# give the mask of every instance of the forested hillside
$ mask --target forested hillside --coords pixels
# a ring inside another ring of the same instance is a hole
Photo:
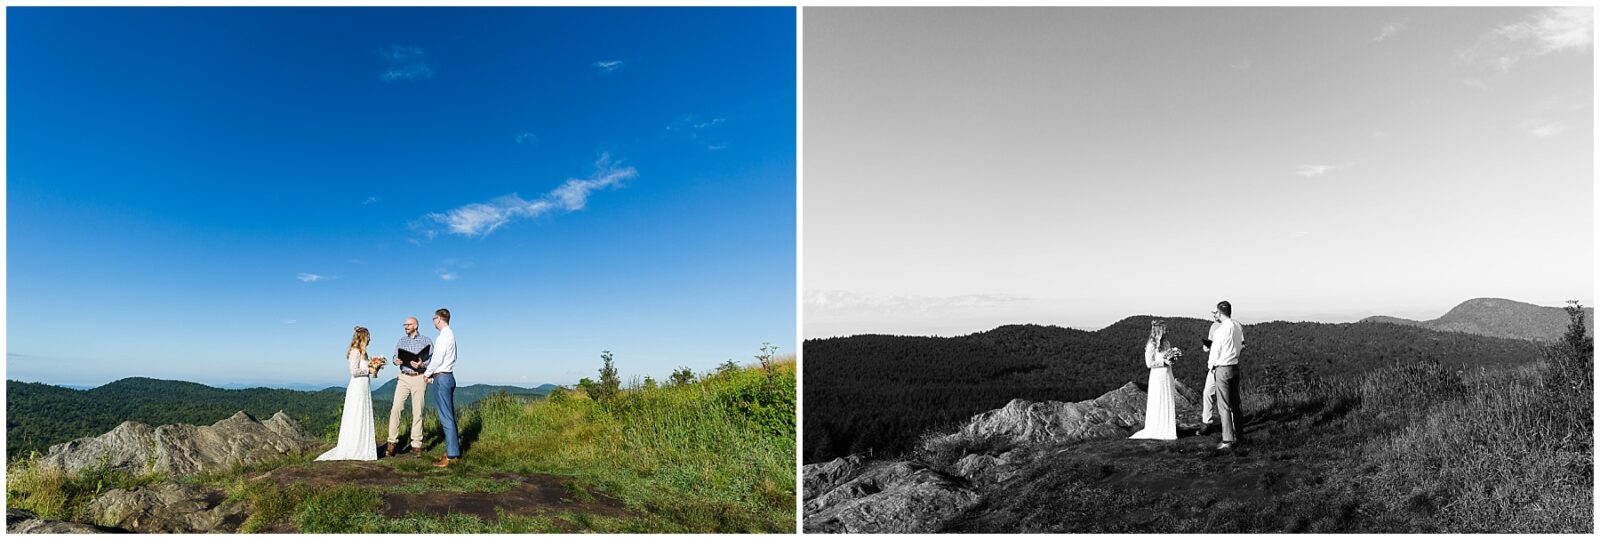
[[[266,418],[281,410],[298,421],[311,432],[321,434],[338,422],[345,390],[337,387],[314,392],[264,388],[227,390],[190,382],[139,378],[127,378],[87,390],[75,390],[47,384],[7,381],[7,460],[13,460],[35,450],[43,452],[51,445],[82,437],[98,435],[125,421],[136,421],[154,425],[180,423],[208,425],[242,410],[258,418]],[[457,407],[466,407],[490,395],[503,391],[513,395],[533,397],[548,394],[552,385],[531,388],[499,385],[469,385],[456,388]],[[395,383],[392,379],[374,390],[374,410],[387,415]],[[424,402],[427,409],[432,410],[433,396],[431,386]]]

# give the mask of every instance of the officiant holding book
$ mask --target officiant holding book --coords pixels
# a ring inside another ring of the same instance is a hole
[[[427,385],[423,374],[431,360],[433,340],[418,332],[418,320],[414,317],[407,317],[403,326],[405,334],[397,343],[394,362],[399,368],[388,424],[388,435],[385,456],[394,456],[398,441],[401,412],[408,397],[411,405],[410,439],[413,457],[419,455],[423,445],[423,430],[422,425],[424,397]]]

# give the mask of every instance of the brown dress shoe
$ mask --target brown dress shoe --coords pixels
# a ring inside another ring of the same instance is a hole
[[[455,460],[450,459],[447,455],[441,455],[440,460],[432,464],[437,468],[442,468],[446,467]]]
[[[384,453],[384,457],[394,457],[396,448],[396,443],[390,442],[386,444],[386,449]]]

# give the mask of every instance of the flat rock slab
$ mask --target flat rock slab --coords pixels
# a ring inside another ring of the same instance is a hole
[[[32,513],[24,510],[7,508],[7,534],[89,534],[119,532],[125,532],[88,524],[40,519]]]
[[[226,495],[221,490],[195,485],[167,483],[126,489],[114,489],[96,498],[86,508],[95,522],[138,533],[187,533],[236,532],[248,516],[248,509],[243,503],[226,500]]]

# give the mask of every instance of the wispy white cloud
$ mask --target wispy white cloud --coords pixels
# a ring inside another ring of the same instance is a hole
[[[725,123],[726,119],[721,117],[703,118],[693,114],[688,114],[679,117],[667,125],[665,131],[670,136],[683,137],[712,151],[725,149],[729,146],[725,141],[719,140],[720,130],[716,129]]]
[[[1296,170],[1295,174],[1300,176],[1309,178],[1322,176],[1349,168],[1360,164],[1362,161],[1356,161],[1337,164],[1312,164],[1300,165]]]
[[[1032,300],[1030,298],[1000,294],[984,294],[948,296],[894,295],[866,295],[836,290],[807,290],[804,296],[804,304],[808,313],[824,313],[877,314],[944,311],[993,307]]]
[[[1592,101],[1584,99],[1577,99],[1570,96],[1560,95],[1555,96],[1551,96],[1539,102],[1536,106],[1537,109],[1548,111],[1573,111],[1586,110],[1592,106]]]
[[[1402,20],[1388,23],[1381,28],[1378,34],[1371,40],[1374,42],[1381,42],[1393,37],[1406,29],[1408,20],[1403,18]]]
[[[302,273],[297,273],[296,279],[307,283],[322,281],[330,278],[325,276],[309,273]]]
[[[1247,57],[1241,59],[1228,64],[1228,68],[1238,71],[1244,71],[1248,70],[1253,66],[1253,62]]]
[[[413,80],[432,78],[435,74],[434,64],[426,51],[418,47],[412,46],[405,46],[396,44],[381,48],[379,54],[386,64],[385,69],[379,73],[380,78],[387,82]]]
[[[435,275],[440,279],[444,281],[455,281],[461,278],[460,270],[475,268],[475,263],[458,258],[448,258],[442,261],[441,266],[435,269]]]
[[[368,205],[373,204],[378,202],[382,199],[377,196],[369,196],[360,204],[364,205]]]
[[[1297,168],[1296,174],[1307,178],[1321,176],[1327,174],[1341,168],[1340,166],[1330,165],[1302,165]]]
[[[298,321],[295,319],[287,319],[282,322],[287,325],[292,325],[297,324]]]
[[[1460,79],[1457,82],[1465,86],[1482,90],[1486,90],[1488,86],[1487,82],[1482,79],[1476,78],[1466,78]]]
[[[1570,51],[1579,52],[1592,49],[1593,33],[1593,7],[1545,7],[1533,12],[1526,19],[1495,28],[1480,38],[1475,44],[1457,55],[1463,62],[1491,67],[1505,73],[1523,60]]]
[[[605,74],[611,73],[623,68],[626,64],[626,62],[621,60],[602,60],[592,64],[600,73]]]
[[[1554,137],[1568,131],[1568,127],[1560,122],[1548,122],[1537,120],[1530,120],[1523,123],[1522,127],[1535,137],[1543,139]]]
[[[624,181],[637,177],[637,171],[632,167],[623,167],[612,161],[609,154],[602,154],[595,163],[596,171],[586,178],[572,178],[536,199],[524,199],[514,193],[496,198],[487,202],[467,204],[444,212],[429,214],[412,224],[412,228],[431,240],[441,232],[470,237],[484,236],[516,220],[537,218],[546,215],[576,211],[585,208],[590,194],[595,191],[620,186]]]
[[[514,139],[517,144],[527,144],[532,145],[537,143],[539,139],[536,134],[529,132],[525,132],[515,135]]]

